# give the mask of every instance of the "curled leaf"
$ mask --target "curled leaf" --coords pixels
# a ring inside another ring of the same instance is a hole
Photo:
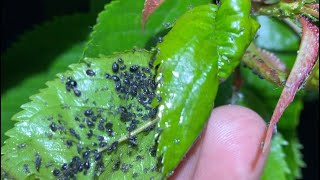
[[[299,19],[302,24],[303,28],[303,33],[301,42],[300,47],[297,58],[293,67],[287,80],[284,88],[275,109],[270,121],[269,126],[267,130],[264,142],[263,153],[268,148],[270,144],[273,131],[276,125],[283,113],[287,107],[293,100],[295,95],[301,86],[304,82],[314,66],[318,56],[319,46],[319,28],[303,16],[299,18]]]

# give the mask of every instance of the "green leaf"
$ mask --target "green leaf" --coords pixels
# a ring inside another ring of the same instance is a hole
[[[257,33],[258,35],[256,39],[255,38],[255,43],[261,48],[271,50],[269,51],[283,52],[294,51],[296,52],[298,50],[300,42],[300,37],[289,27],[283,23],[279,20],[275,18],[264,16],[260,16],[256,17],[256,19],[261,25],[261,27]]]
[[[117,179],[125,177],[131,178],[135,176],[142,179],[158,178],[162,176],[157,170],[157,159],[153,156],[155,129],[143,125],[148,123],[152,117],[153,108],[148,107],[148,102],[141,102],[141,98],[145,97],[142,88],[150,88],[151,84],[147,84],[153,77],[153,72],[147,69],[152,54],[144,51],[136,50],[108,57],[92,58],[86,58],[84,63],[70,65],[71,70],[59,75],[57,79],[47,82],[48,88],[40,90],[40,93],[31,97],[32,102],[22,105],[23,111],[12,117],[19,122],[5,134],[10,137],[2,148],[2,160],[1,165],[3,175],[21,179],[29,177],[44,179],[51,179],[53,171],[60,168],[64,163],[69,164],[67,169],[60,173],[59,177],[67,177],[71,174],[76,175],[78,179],[86,179],[95,177]],[[125,77],[135,84],[141,82],[131,77],[136,75],[128,70],[132,65],[141,65],[139,72],[146,71],[145,75],[141,79],[145,81],[144,86],[139,85],[135,95],[127,94],[125,90],[133,91],[132,86],[125,84]],[[125,62],[117,64],[123,69],[122,65],[129,67],[116,73],[112,68],[119,57]],[[83,153],[90,150],[89,158],[83,158]],[[137,135],[133,134],[135,129],[144,131]],[[85,169],[79,173],[78,169],[81,163]],[[86,161],[90,162],[90,168],[86,170]],[[121,79],[115,82],[114,76],[110,75],[115,75]],[[122,90],[116,83],[121,82]],[[149,96],[150,104],[153,97]],[[92,129],[92,135],[87,134]],[[77,94],[77,90],[81,92],[81,95]],[[109,73],[108,78],[105,73]]]
[[[271,180],[275,179],[280,180],[287,180],[286,176],[291,173],[287,163],[285,159],[286,154],[284,153],[283,148],[284,146],[288,145],[288,142],[280,135],[282,134],[279,134],[273,137],[273,138],[271,147],[269,155],[265,166],[263,174],[261,178],[263,180]]]
[[[88,26],[94,22],[94,18],[92,15],[80,14],[78,15],[66,16],[36,27],[33,31],[28,32],[21,36],[20,41],[17,42],[2,55],[1,78],[2,95],[1,106],[1,145],[7,137],[3,135],[6,131],[13,127],[14,121],[11,121],[11,117],[18,112],[21,104],[28,102],[29,96],[37,92],[39,88],[44,87],[44,83],[49,79],[53,79],[55,74],[66,69],[67,65],[79,61],[84,47],[82,42],[84,41],[89,33],[89,29]]]
[[[249,16],[250,1],[242,1],[238,3],[229,1],[224,1],[220,8],[215,5],[205,5],[196,7],[189,11],[177,20],[172,30],[164,37],[164,41],[157,46],[158,53],[154,65],[159,65],[156,79],[160,80],[159,91],[159,95],[163,98],[161,103],[154,102],[154,106],[159,106],[158,118],[160,119],[159,126],[162,130],[159,136],[157,154],[161,159],[163,166],[162,172],[167,175],[171,173],[193,143],[203,128],[209,117],[216,94],[219,82],[217,77],[220,75],[225,78],[229,75],[240,59],[253,37],[257,26]],[[234,27],[233,22],[241,23],[241,27]],[[224,21],[227,12],[231,18]],[[228,67],[224,64],[227,59],[230,63]],[[225,41],[231,38],[228,42]]]
[[[301,150],[303,148],[296,136],[296,133],[294,132],[288,132],[290,133],[286,134],[288,140],[288,145],[283,148],[286,155],[286,161],[290,169],[291,173],[289,174],[287,174],[287,179],[290,180],[297,179],[301,179],[302,177],[301,167],[306,167],[306,165],[303,161]]]
[[[100,13],[88,44],[83,57],[97,57],[101,54],[108,55],[114,52],[119,52],[134,48],[132,47],[151,49],[149,48],[155,46],[159,38],[166,34],[170,25],[174,23],[174,21],[191,7],[203,4],[209,3],[209,0],[199,0],[177,1],[165,1],[152,15],[149,19],[144,31],[142,31],[141,20],[141,16],[144,3],[144,0],[130,1],[113,1],[105,7],[104,11]],[[123,13],[125,9],[125,13]]]

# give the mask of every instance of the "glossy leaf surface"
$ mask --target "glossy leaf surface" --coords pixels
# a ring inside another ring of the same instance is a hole
[[[1,109],[1,145],[7,137],[3,134],[13,126],[15,122],[10,119],[13,115],[21,110],[20,106],[28,101],[29,96],[36,93],[38,89],[45,87],[44,83],[49,79],[53,79],[57,73],[66,70],[68,65],[79,61],[83,52],[84,42],[89,34],[88,26],[94,23],[94,16],[87,14],[75,14],[77,15],[65,16],[35,27],[34,30],[27,32],[20,37],[20,40],[13,44],[6,52],[1,55],[1,62],[3,66],[1,66],[1,86],[2,90]],[[51,47],[55,45],[55,49]]]
[[[158,118],[160,119],[159,126],[162,130],[159,137],[157,155],[162,158],[163,169],[163,173],[168,174],[174,169],[195,140],[198,136],[207,121],[211,111],[219,83],[218,76],[226,78],[238,63],[242,55],[252,39],[257,26],[249,16],[250,2],[245,0],[238,3],[231,1],[224,1],[220,8],[214,5],[199,6],[191,10],[181,17],[175,24],[172,30],[164,37],[164,41],[157,46],[158,54],[156,57],[155,66],[159,65],[157,78],[160,82],[158,89],[163,101],[159,104],[154,102],[154,105],[159,105],[159,109]],[[222,16],[227,13],[231,13],[234,19],[222,20]],[[236,26],[231,23],[235,21],[243,26]],[[231,41],[224,41],[231,37]],[[229,63],[223,64],[228,59]]]
[[[43,179],[51,179],[55,170],[61,170],[57,177],[64,178],[75,174],[79,180],[97,176],[103,179],[108,178],[116,179],[126,175],[130,177],[135,176],[143,179],[160,176],[156,169],[156,159],[152,154],[155,132],[151,131],[143,132],[134,137],[118,142],[121,137],[126,137],[130,132],[150,119],[149,111],[146,107],[146,103],[142,104],[137,101],[143,91],[138,88],[136,96],[127,95],[117,88],[117,82],[121,82],[122,87],[126,87],[124,81],[124,71],[130,74],[129,69],[114,72],[114,62],[118,62],[120,57],[124,62],[118,64],[130,67],[135,64],[140,66],[144,64],[147,68],[151,56],[149,52],[138,51],[119,54],[109,57],[103,57],[96,59],[85,59],[86,63],[74,64],[69,67],[73,70],[58,75],[59,78],[47,83],[48,88],[42,90],[37,94],[31,97],[31,102],[22,106],[24,110],[13,117],[19,122],[5,134],[10,137],[2,148],[2,160],[1,165],[3,177],[12,177],[16,178],[27,177],[37,177]],[[152,71],[148,71],[146,78],[152,78]],[[62,167],[64,163],[69,164],[65,171]],[[116,82],[112,74],[121,79]],[[83,155],[86,151],[90,152],[87,158]],[[108,147],[105,151],[101,150],[104,146]],[[106,78],[106,73],[110,73],[110,77]],[[83,169],[79,170],[81,164]],[[81,95],[75,92],[80,91]]]
[[[101,54],[108,55],[114,52],[119,52],[131,49],[135,47],[149,49],[155,46],[158,41],[158,38],[163,36],[168,32],[168,28],[173,24],[175,20],[190,8],[190,6],[195,6],[211,2],[208,0],[201,0],[173,1],[165,1],[150,17],[145,27],[142,31],[141,22],[141,13],[143,9],[144,0],[136,0],[134,1],[113,1],[105,7],[105,10],[100,13],[97,20],[97,23],[94,27],[88,44],[83,57],[97,57]]]

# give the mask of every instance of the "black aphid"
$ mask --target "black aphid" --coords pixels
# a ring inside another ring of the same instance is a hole
[[[137,127],[137,125],[136,124],[130,123],[129,127],[126,128],[126,130],[130,132],[136,129]]]
[[[35,158],[35,167],[38,172],[39,172],[39,171],[41,164],[42,159],[39,153],[36,153]]]
[[[90,153],[90,151],[85,151],[84,153],[83,151],[82,157],[85,159],[89,157]]]
[[[137,144],[137,136],[132,136],[130,137],[129,137],[128,141],[131,146],[136,146]]]
[[[114,75],[112,75],[112,79],[116,82],[120,81],[120,78],[118,76]]]
[[[124,113],[128,112],[127,111],[127,109],[123,106],[119,106],[118,108],[119,112]]]
[[[143,67],[142,70],[142,71],[146,73],[150,73],[150,69],[148,68]]]
[[[130,72],[136,72],[139,68],[139,66],[137,65],[132,65],[130,68]]]
[[[94,157],[95,161],[97,161],[101,159],[102,155],[102,154],[103,153],[99,152],[97,153],[96,153]]]
[[[95,76],[96,75],[94,71],[90,69],[88,69],[87,71],[86,69],[86,74],[89,76]]]
[[[136,157],[136,161],[138,161],[144,159],[144,157],[140,155],[137,155]]]
[[[129,85],[130,85],[130,79],[128,78],[124,78],[123,81],[124,84]]]
[[[23,169],[24,173],[29,174],[30,172],[28,164],[24,164],[23,167]],[[4,177],[4,179],[5,179],[5,178]]]
[[[88,127],[93,127],[95,125],[92,121],[87,119],[86,122]]]
[[[64,163],[61,168],[61,170],[66,170],[68,166],[67,163]]]
[[[97,116],[93,115],[92,114],[91,119],[92,121],[96,121],[97,120]]]
[[[78,163],[79,161],[80,163],[80,157],[79,156],[75,156],[72,158],[72,162]]]
[[[139,175],[139,174],[135,172],[134,172],[132,176],[133,179],[134,177],[134,179],[140,176]]]
[[[54,133],[57,129],[57,127],[55,123],[53,121],[50,125],[50,128]]]
[[[102,148],[106,146],[108,144],[105,142],[100,142],[99,145],[100,148]]]
[[[77,151],[79,155],[83,149],[83,146],[81,144],[77,144]]]
[[[113,131],[112,126],[113,128],[113,123],[109,122],[107,123],[106,123],[105,127],[106,131],[110,134],[108,135],[112,134]]]
[[[81,95],[81,91],[77,89],[74,89],[74,92],[75,96],[80,97]]]
[[[126,65],[121,65],[120,68],[120,70],[125,70],[126,69]]]
[[[132,165],[130,164],[124,164],[126,163],[122,164],[121,169],[122,172],[127,173]]]
[[[84,167],[83,166],[81,163],[80,165],[79,165],[77,170],[80,172],[82,172]]]
[[[122,162],[118,161],[113,165],[113,169],[114,171],[119,170],[121,163]]]
[[[70,134],[74,136],[76,138],[80,140],[80,138],[79,134],[77,134],[73,128],[70,128],[69,130]]]
[[[98,126],[98,130],[103,131],[104,131],[105,127],[104,129],[104,125],[103,122],[99,122]]]
[[[98,136],[97,137],[98,141],[104,141],[104,137],[100,135]]]
[[[163,42],[163,37],[158,37],[157,42],[158,40],[158,44],[159,43]]]
[[[115,84],[115,88],[118,92],[121,88],[121,84],[118,80]]]
[[[84,111],[84,115],[88,117],[92,115],[93,115],[93,111],[90,109],[88,109]]]
[[[112,71],[115,73],[117,73],[119,69],[119,65],[115,62],[112,64]]]
[[[55,176],[59,176],[60,174],[60,170],[56,169],[53,170],[53,175]]]
[[[72,146],[73,142],[72,144],[72,140],[67,140],[66,143],[68,146]]]
[[[149,152],[152,157],[155,157],[156,155],[156,148],[153,146],[152,145],[149,149]]]
[[[118,141],[113,142],[107,149],[107,152],[111,152],[117,149],[118,143]]]
[[[122,58],[118,58],[117,60],[119,63],[123,63],[124,62]]]
[[[69,91],[72,89],[77,87],[77,82],[75,81],[70,77],[67,78],[66,86],[66,90]]]
[[[112,76],[108,73],[107,73],[103,76],[107,79],[110,79],[111,77]]]
[[[83,165],[84,169],[89,169],[90,167],[90,162],[88,158]]]
[[[157,102],[161,102],[162,101],[162,97],[160,96],[157,97]]]
[[[87,137],[90,138],[92,137],[93,133],[92,129],[91,131],[90,129],[87,133]]]
[[[79,124],[80,129],[81,128],[85,128],[85,125],[83,124]]]

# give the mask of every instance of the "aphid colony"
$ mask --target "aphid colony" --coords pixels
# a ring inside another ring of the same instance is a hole
[[[55,168],[52,173],[59,179],[76,179],[76,174],[79,173],[87,174],[90,168],[94,168],[94,174],[100,174],[106,169],[103,160],[103,155],[108,155],[117,150],[118,145],[121,143],[116,140],[111,142],[105,139],[104,135],[114,139],[114,122],[108,121],[108,117],[104,117],[103,112],[105,110],[88,108],[82,111],[81,116],[77,116],[73,119],[78,125],[79,129],[71,128],[65,129],[63,123],[58,119],[58,123],[51,121],[49,128],[54,133],[67,134],[68,137],[63,138],[67,149],[76,145],[78,154],[73,157],[71,162],[62,164],[60,168]],[[104,78],[108,81],[113,84],[114,89],[118,97],[123,100],[129,100],[136,103],[126,103],[117,107],[116,108],[120,123],[124,126],[128,134],[136,129],[144,121],[152,120],[157,115],[157,108],[151,108],[151,103],[155,97],[159,103],[162,97],[156,97],[155,91],[157,84],[154,79],[154,75],[151,70],[152,66],[152,60],[149,64],[149,67],[143,67],[136,65],[127,66],[122,58],[118,58],[111,66],[109,72],[104,74]],[[85,94],[78,89],[78,82],[72,77],[68,77],[65,83],[66,91],[71,93],[71,89],[76,97],[81,97]],[[132,164],[119,161],[113,162],[112,169],[115,171],[120,170],[125,173],[134,166]],[[127,138],[126,142],[130,147],[134,148],[138,146],[138,138],[135,134]],[[92,77],[99,75],[92,69],[88,69],[84,71],[86,75]],[[156,152],[154,147],[149,147],[149,155],[155,158]],[[36,155],[36,163],[37,170],[39,170],[41,161],[40,155]],[[92,144],[87,144],[79,143],[85,138],[91,140]],[[137,153],[135,160],[138,161],[145,158]],[[153,130],[155,126],[154,125],[143,130],[146,132]],[[106,147],[104,151],[98,151],[102,147]],[[157,169],[154,167],[150,167],[154,171]],[[133,176],[138,177],[137,172]],[[81,132],[77,132],[80,128]]]

